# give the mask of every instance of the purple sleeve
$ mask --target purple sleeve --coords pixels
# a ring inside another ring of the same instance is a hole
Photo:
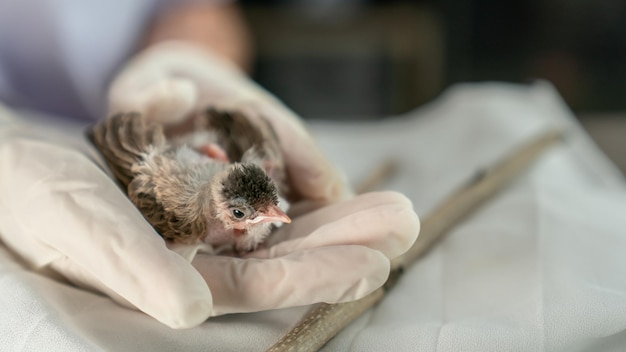
[[[8,105],[31,109],[72,119],[99,119],[105,112],[107,86],[112,76],[129,56],[135,51],[148,23],[157,13],[185,3],[206,2],[225,2],[206,0],[113,0],[93,2],[89,1],[58,0],[53,2],[46,0],[0,0],[0,101]]]

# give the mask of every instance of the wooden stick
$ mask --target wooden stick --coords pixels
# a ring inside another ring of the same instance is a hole
[[[561,132],[555,131],[546,134],[517,150],[491,168],[482,171],[466,185],[445,200],[422,220],[420,235],[408,252],[392,261],[392,268],[389,279],[385,285],[359,300],[338,304],[318,304],[312,307],[298,324],[267,351],[273,352],[284,351],[317,351],[351,322],[382,299],[387,291],[393,287],[401,275],[405,267],[413,263],[423,255],[449,230],[460,222],[505,187],[524,171],[547,149],[564,137]]]

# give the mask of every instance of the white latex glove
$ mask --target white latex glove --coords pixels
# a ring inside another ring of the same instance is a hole
[[[373,193],[337,203],[295,218],[292,224],[282,227],[272,238],[269,249],[256,251],[244,258],[236,258],[186,252],[179,247],[175,249],[192,259],[192,263],[205,279],[214,298],[213,314],[255,311],[324,302],[333,303],[357,299],[380,287],[385,281],[389,272],[389,260],[405,252],[415,240],[419,231],[419,221],[409,200],[396,193]],[[152,119],[167,124],[179,124],[189,116],[210,106],[241,111],[253,118],[263,116],[269,120],[277,132],[286,161],[290,181],[301,203],[331,204],[349,195],[342,176],[321,153],[299,118],[276,99],[253,82],[231,64],[204,50],[182,42],[166,42],[149,48],[129,62],[112,84],[110,92],[110,113],[137,111]],[[300,210],[312,208],[295,204]]]
[[[61,275],[78,285],[108,294],[122,304],[134,306],[174,329],[199,325],[212,313],[213,303],[211,293],[203,279],[187,260],[166,248],[163,241],[108,175],[84,153],[80,152],[72,142],[68,143],[69,136],[54,137],[50,127],[43,131],[34,126],[12,122],[0,108],[0,237],[3,243],[21,257],[28,266],[40,273]]]

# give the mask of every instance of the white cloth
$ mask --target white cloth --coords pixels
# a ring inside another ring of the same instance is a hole
[[[362,316],[324,347],[328,351],[432,351],[619,350],[626,342],[626,282],[624,278],[626,243],[626,188],[623,177],[586,137],[553,89],[546,85],[520,86],[488,84],[457,86],[430,105],[398,119],[358,125],[325,123],[313,125],[313,131],[323,147],[355,182],[381,160],[391,157],[400,160],[399,174],[385,186],[408,194],[422,218],[450,193],[479,171],[546,129],[560,127],[568,130],[567,142],[548,151],[530,171],[457,228],[405,274],[382,303]],[[130,350],[134,351],[205,350],[264,350],[299,319],[306,309],[300,308],[214,317],[193,330],[171,330],[142,313],[122,308],[108,299],[58,283],[24,269],[16,258],[3,249],[0,254],[0,350]]]
[[[352,155],[357,149],[362,157],[350,168],[356,175],[365,170],[368,156],[379,160],[387,156],[400,155],[402,172],[389,186],[408,192],[422,218],[454,188],[522,142],[551,127],[567,129],[567,142],[550,150],[520,179],[455,229],[415,266],[409,269],[396,287],[378,307],[368,312],[327,345],[326,351],[581,351],[623,350],[626,345],[626,279],[623,274],[626,269],[626,195],[623,177],[582,131],[552,88],[539,83],[529,88],[495,84],[454,87],[434,104],[416,113],[413,120],[388,123],[380,133],[380,151],[357,129],[333,129],[323,134],[329,141],[359,135],[358,141],[331,144],[333,148]]]

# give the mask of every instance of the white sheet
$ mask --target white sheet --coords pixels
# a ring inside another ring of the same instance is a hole
[[[567,128],[568,142],[547,152],[530,171],[452,232],[436,248],[410,269],[383,302],[353,323],[325,347],[325,351],[446,351],[623,350],[626,346],[626,189],[623,177],[582,132],[554,90],[544,83],[529,86],[497,84],[462,85],[454,87],[429,106],[393,120],[358,125],[321,123],[311,126],[323,148],[345,169],[350,179],[357,182],[382,159],[395,158],[401,163],[399,174],[383,186],[406,193],[414,202],[418,214],[425,216],[436,204],[475,174],[530,138],[552,127]],[[64,285],[20,267],[19,261],[2,248],[0,262],[0,350],[46,351],[57,350],[158,351],[182,350],[255,351],[269,347],[301,317],[306,307],[212,318],[198,328],[173,331],[141,313],[122,308],[106,298]]]

